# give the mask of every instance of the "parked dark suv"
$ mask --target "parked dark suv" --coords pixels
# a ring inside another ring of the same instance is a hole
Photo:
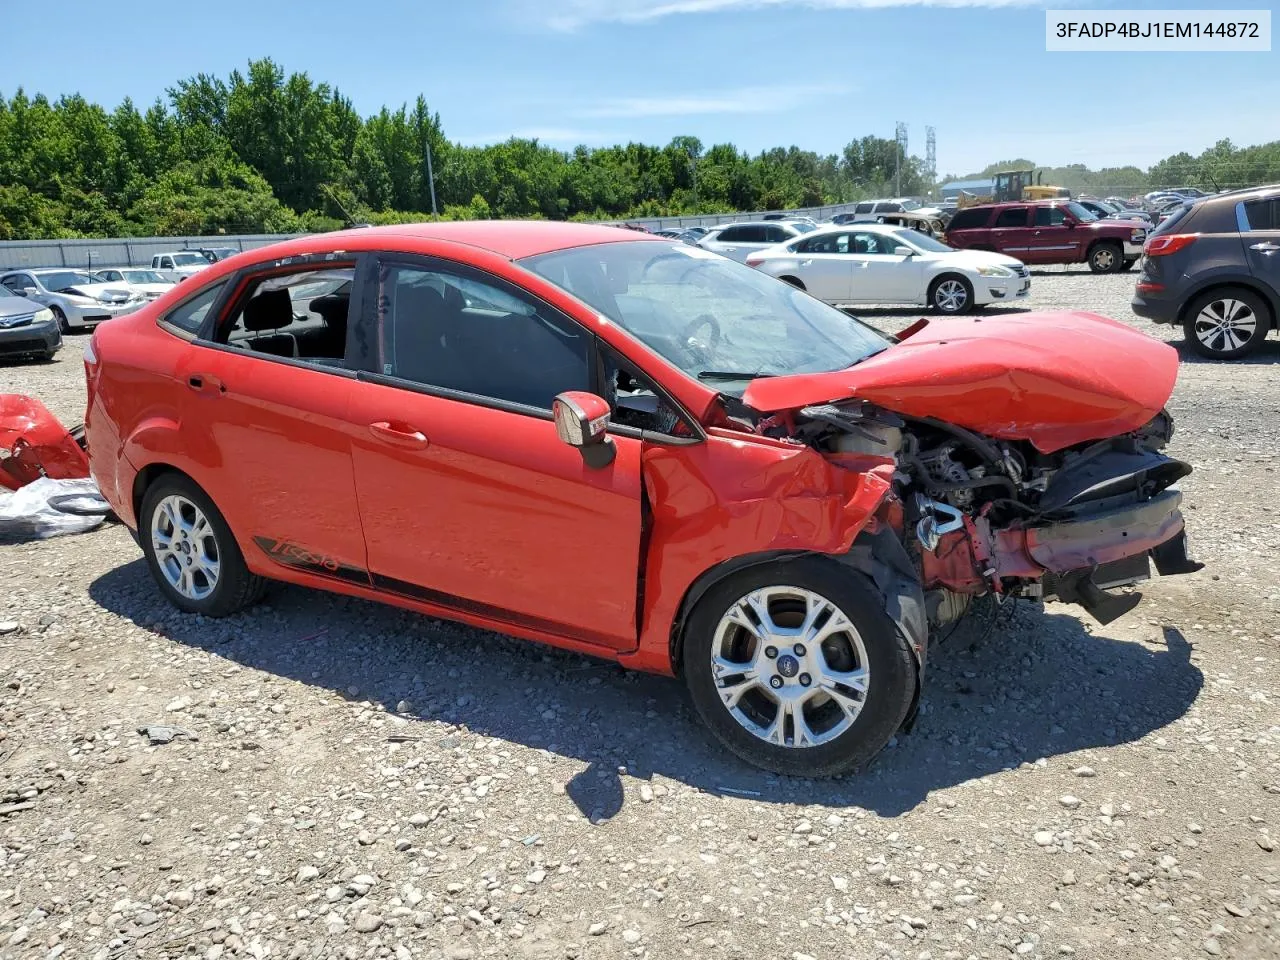
[[[1178,209],[1153,232],[1145,245],[1145,257],[1132,302],[1134,313],[1158,323],[1182,324],[1188,345],[1200,355],[1214,359],[1238,359],[1256,350],[1276,323],[1280,305],[1280,184],[1210,196]]]

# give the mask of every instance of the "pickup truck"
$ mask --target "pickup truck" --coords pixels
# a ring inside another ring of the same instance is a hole
[[[945,242],[954,248],[993,251],[1012,256],[1027,264],[1086,263],[1094,273],[1107,273],[1130,269],[1141,256],[1147,233],[1146,228],[1131,220],[1101,220],[1074,200],[1057,200],[1012,202],[974,206],[957,211],[946,228]]]
[[[185,250],[161,253],[153,255],[151,269],[160,272],[168,279],[179,282],[208,267],[211,263],[201,252],[194,250]]]

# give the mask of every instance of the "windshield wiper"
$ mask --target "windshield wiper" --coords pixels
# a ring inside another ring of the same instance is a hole
[[[756,372],[743,372],[706,370],[697,372],[697,378],[701,380],[726,381],[749,380],[776,376],[775,374]]]

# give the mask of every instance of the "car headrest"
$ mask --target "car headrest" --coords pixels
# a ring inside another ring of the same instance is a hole
[[[446,282],[444,285],[443,305],[453,312],[461,312],[466,306],[464,297],[460,289],[452,284]]]
[[[246,303],[243,310],[242,319],[245,330],[251,332],[280,329],[289,326],[293,321],[292,300],[287,289],[262,290]]]

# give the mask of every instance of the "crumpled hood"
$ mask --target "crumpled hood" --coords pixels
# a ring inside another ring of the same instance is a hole
[[[995,438],[1027,440],[1044,453],[1138,429],[1163,409],[1172,392],[1178,369],[1178,355],[1172,347],[1111,319],[1084,311],[998,315],[921,321],[899,343],[853,367],[833,372],[756,379],[744,391],[743,401],[761,412],[774,412],[853,397],[908,416],[936,418]]]

